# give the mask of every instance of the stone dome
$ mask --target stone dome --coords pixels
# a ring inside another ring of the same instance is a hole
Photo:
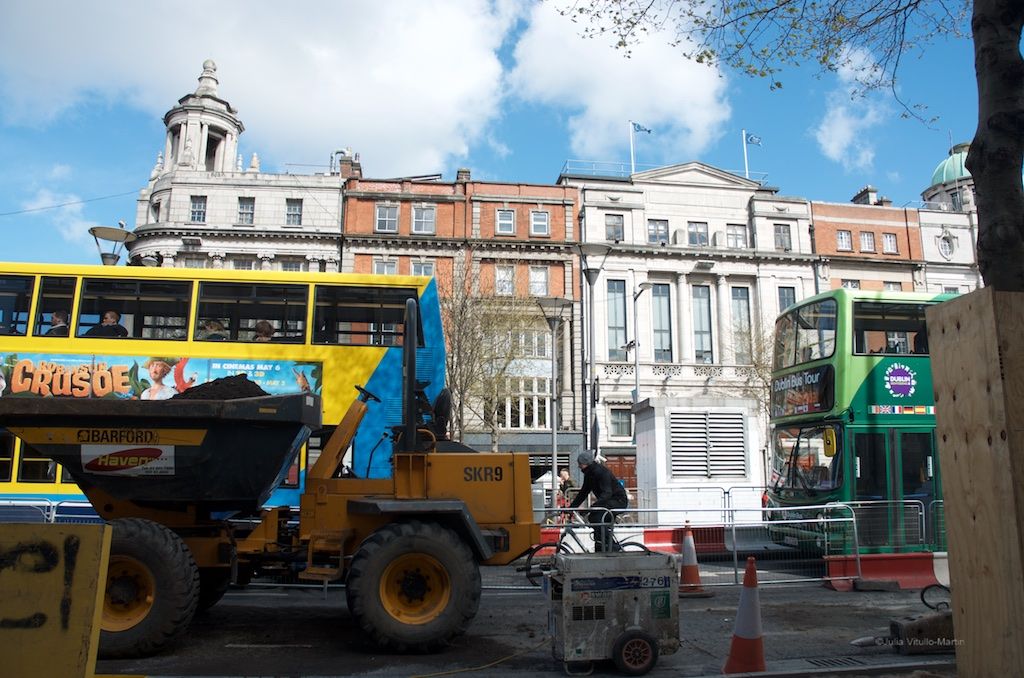
[[[934,187],[971,178],[971,174],[965,165],[970,144],[966,143],[955,144],[950,151],[948,157],[939,163],[933,173],[930,186]]]

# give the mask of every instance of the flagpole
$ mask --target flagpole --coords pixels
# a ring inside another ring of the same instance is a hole
[[[744,162],[745,178],[749,179],[748,159],[747,150],[747,138],[745,128],[741,132],[742,139],[741,140],[743,151]]]
[[[630,150],[630,157],[631,169],[630,176],[632,176],[635,172],[634,138],[633,137],[634,132],[633,121],[629,120],[628,123],[629,128]]]

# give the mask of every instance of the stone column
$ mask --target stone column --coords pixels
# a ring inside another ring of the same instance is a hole
[[[688,328],[692,326],[692,310],[690,300],[690,290],[685,273],[676,275],[675,286],[676,290],[677,324],[677,356],[675,362],[681,363],[693,362],[692,334]]]
[[[717,316],[718,358],[717,363],[725,364],[734,362],[732,339],[732,328],[730,308],[731,298],[728,283],[727,276],[719,275],[716,280],[717,284]]]
[[[207,123],[202,123],[200,129],[200,139],[198,155],[196,159],[196,168],[204,172],[206,169],[206,158],[208,145],[209,127]]]
[[[272,269],[272,262],[275,257],[276,256],[272,253],[263,252],[258,254],[257,256],[260,261],[260,270],[268,271]]]
[[[162,251],[158,253],[161,257],[162,262],[161,267],[175,268],[175,257],[178,253],[175,251]]]
[[[333,257],[327,257],[325,260],[325,272],[334,273],[339,272],[339,263],[337,258]]]
[[[212,268],[217,269],[224,269],[224,260],[226,253],[221,251],[212,251],[207,253],[212,261]]]

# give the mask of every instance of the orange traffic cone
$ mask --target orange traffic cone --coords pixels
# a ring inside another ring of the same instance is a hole
[[[695,542],[689,521],[685,522],[682,546],[682,563],[680,573],[680,583],[679,596],[684,597],[711,597],[711,593],[704,590],[700,576],[696,554]]]
[[[756,564],[753,556],[747,558],[743,587],[740,596],[734,632],[728,658],[723,670],[724,674],[755,672],[762,672],[766,670],[761,623]]]

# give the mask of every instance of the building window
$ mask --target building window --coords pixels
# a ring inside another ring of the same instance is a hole
[[[943,286],[943,294],[952,294],[959,295],[960,291],[959,287],[953,286]]]
[[[433,277],[435,268],[433,261],[413,261],[411,264],[411,275],[426,276]]]
[[[292,226],[298,226],[302,225],[302,217],[303,199],[286,199],[286,214],[285,225]]]
[[[238,208],[237,223],[241,225],[254,225],[255,197],[238,197]]]
[[[743,249],[748,247],[747,230],[746,225],[740,224],[727,224],[727,247],[735,249]]]
[[[502,235],[515,235],[515,211],[508,209],[499,209],[496,213],[496,233]]]
[[[947,260],[951,258],[955,249],[953,236],[948,235],[943,235],[937,239],[937,245],[940,255],[947,259]]]
[[[608,280],[607,284],[608,296],[607,308],[608,318],[608,361],[625,361],[627,357],[625,346],[627,341],[626,336],[626,305],[625,280]]]
[[[883,253],[898,254],[898,246],[897,235],[892,233],[883,233]]]
[[[796,287],[780,286],[778,289],[778,296],[779,306],[778,310],[780,314],[787,308],[795,303],[796,299]]]
[[[428,207],[413,207],[413,222],[412,233],[419,234],[434,235],[436,226],[436,210],[434,206]]]
[[[875,238],[873,232],[860,232],[860,250],[863,252],[875,252]]]
[[[709,244],[708,235],[708,227],[707,223],[701,222],[688,222],[688,245],[698,247],[705,247]]]
[[[605,214],[606,240],[621,242],[624,238],[624,215],[620,214]]]
[[[536,236],[549,236],[550,232],[549,213],[545,211],[531,211],[531,235]]]
[[[775,249],[778,250],[787,252],[792,250],[792,245],[790,228],[790,224],[774,224],[774,231]]]
[[[652,296],[652,319],[654,358],[655,362],[668,363],[672,362],[672,330],[670,292],[670,286],[666,284],[654,284],[651,290]]]
[[[732,320],[735,363],[747,365],[752,363],[752,349],[751,318],[749,300],[749,287],[733,287],[731,291],[732,297]]]
[[[531,296],[541,297],[545,297],[549,295],[548,276],[548,268],[545,266],[531,266],[529,270],[529,290]]]
[[[746,475],[746,442],[744,416],[741,412],[699,411],[695,412],[669,412],[669,447],[670,475],[674,478],[698,477],[703,478],[728,477],[742,477]]]
[[[497,402],[492,401],[486,409],[485,421],[491,424],[492,411],[498,428],[503,429],[548,429],[548,415],[550,404],[550,380],[543,378],[510,378],[504,382],[504,388],[500,388]]]
[[[840,251],[853,251],[852,242],[852,235],[851,231],[845,230],[839,230],[836,235],[837,239],[836,248]]]
[[[962,199],[959,190],[954,190],[949,193],[953,211],[962,211],[963,204],[962,203]]]
[[[200,269],[207,268],[208,257],[186,256],[183,260],[184,267],[189,268],[196,268]]]
[[[514,267],[510,265],[497,265],[495,268],[495,294],[499,296],[513,296],[514,292]]]
[[[885,281],[883,284],[884,290],[889,291],[902,291],[902,283],[895,281]]]
[[[659,219],[648,219],[648,244],[668,244],[668,221]]]
[[[207,196],[191,196],[190,203],[190,222],[195,223],[206,223],[207,201]]]
[[[374,265],[373,270],[374,274],[383,275],[393,275],[397,274],[397,260],[391,259],[379,259],[374,261]]]
[[[232,269],[237,270],[253,270],[255,267],[255,259],[247,258],[234,258],[230,260]]]
[[[626,408],[611,408],[609,411],[609,433],[610,437],[625,438],[632,438],[632,413],[630,409]]]
[[[292,260],[282,260],[280,265],[282,271],[289,272],[300,272],[303,270],[302,261],[300,260],[290,259]]]
[[[860,281],[852,279],[841,279],[841,287],[848,289],[860,289]]]
[[[376,205],[376,215],[375,228],[376,232],[385,233],[398,233],[398,205]]]
[[[713,363],[710,286],[697,285],[693,287],[693,312],[695,359],[698,363]]]

